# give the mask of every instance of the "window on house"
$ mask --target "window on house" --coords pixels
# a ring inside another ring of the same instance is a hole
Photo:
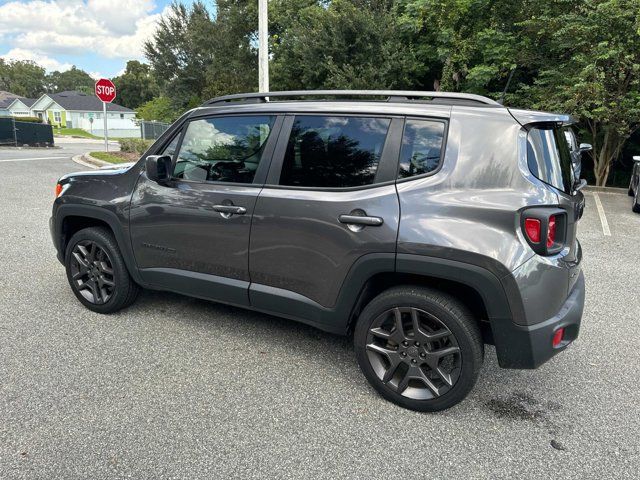
[[[53,112],[54,122],[57,123],[61,123],[61,112],[57,111],[55,111]]]
[[[124,119],[124,114],[120,114],[120,119]]]

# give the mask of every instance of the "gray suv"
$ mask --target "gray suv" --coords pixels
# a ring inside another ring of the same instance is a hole
[[[356,358],[367,380],[385,398],[401,406],[420,411],[439,411],[460,402],[471,390],[482,366],[485,344],[493,345],[502,368],[534,369],[565,348],[578,336],[586,289],[580,264],[582,253],[575,231],[585,205],[565,134],[572,121],[569,116],[507,108],[489,98],[461,93],[388,91],[307,91],[234,95],[217,98],[183,115],[134,165],[125,169],[69,174],[58,181],[50,226],[54,243],[75,296],[93,312],[110,313],[132,304],[140,288],[170,291],[288,318],[337,334],[353,336]]]

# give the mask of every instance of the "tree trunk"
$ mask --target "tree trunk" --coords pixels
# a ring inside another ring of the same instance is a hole
[[[596,144],[596,139],[594,134],[594,147],[593,153],[594,165],[594,174],[596,181],[596,186],[606,186],[612,163],[616,158],[621,150],[625,140],[608,128],[605,128],[605,132],[600,145]],[[592,128],[592,132],[595,133],[598,128]]]

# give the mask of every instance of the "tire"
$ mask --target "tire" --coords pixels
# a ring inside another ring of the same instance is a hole
[[[632,211],[636,213],[640,213],[640,185],[636,190],[633,200],[632,207]]]
[[[431,412],[447,409],[462,401],[472,389],[478,377],[483,361],[484,347],[478,323],[466,307],[452,296],[430,288],[415,286],[402,286],[392,288],[381,293],[366,306],[358,318],[354,334],[354,342],[357,361],[369,383],[386,399],[402,407],[413,410]],[[403,328],[398,330],[398,317]]]
[[[65,254],[65,264],[68,281],[74,294],[85,307],[95,312],[105,314],[112,313],[131,305],[135,300],[141,288],[131,278],[128,271],[113,234],[108,229],[101,227],[92,227],[81,230],[74,234],[68,243]]]

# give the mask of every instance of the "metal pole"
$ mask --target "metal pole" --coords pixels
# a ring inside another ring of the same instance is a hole
[[[268,41],[268,0],[258,0],[259,4],[259,92],[268,92],[269,90]]]
[[[12,118],[12,122],[13,128],[14,137],[15,147],[18,147],[17,132],[16,123],[14,118]]]
[[[104,134],[105,148],[105,152],[108,152],[108,132],[107,119],[107,115],[106,102],[103,102],[103,106],[104,124]]]

